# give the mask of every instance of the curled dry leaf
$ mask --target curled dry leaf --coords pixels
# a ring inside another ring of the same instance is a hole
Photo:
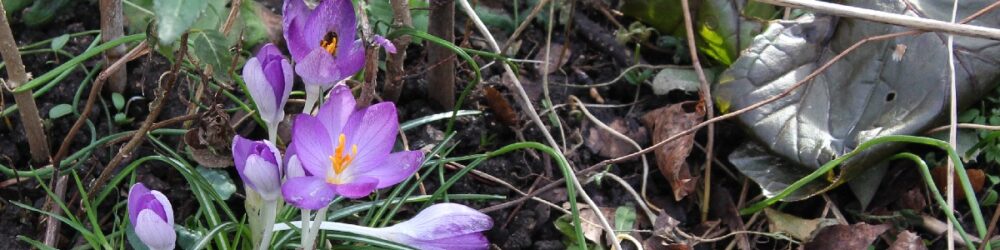
[[[487,104],[497,117],[499,121],[508,126],[515,126],[519,123],[517,114],[507,100],[498,90],[490,86],[485,86],[484,89]]]
[[[927,248],[919,236],[909,231],[902,231],[897,235],[896,240],[892,244],[888,250],[926,250]]]
[[[867,249],[877,237],[887,230],[891,226],[887,225],[870,225],[862,222],[857,224],[849,225],[834,225],[823,228],[814,236],[812,240],[804,245],[803,249],[809,249],[822,250],[827,249],[846,250],[850,250],[854,249],[861,250]]]
[[[982,191],[986,179],[983,171],[979,169],[965,169],[974,192],[978,194]],[[931,174],[937,188],[942,194],[945,192],[947,184],[947,170],[946,166],[939,166],[931,169]],[[954,176],[955,187],[954,192],[955,197],[964,197],[965,193],[961,186],[959,177],[956,172]]]
[[[559,43],[552,43],[550,49],[547,67],[546,64],[536,64],[536,68],[539,72],[539,76],[551,74],[559,70],[571,58],[572,52],[569,47],[565,47]],[[541,49],[535,56],[535,60],[544,62],[546,58],[545,50]]]
[[[836,220],[827,218],[807,219],[800,218],[789,214],[784,213],[768,208],[764,210],[766,216],[768,219],[769,229],[771,232],[782,233],[786,234],[798,240],[809,241],[816,232],[825,227],[836,224]]]
[[[600,156],[608,158],[616,158],[639,151],[635,146],[628,142],[595,125],[589,129],[587,140],[585,142],[587,147]],[[616,118],[610,123],[607,126],[635,141],[640,145],[645,145],[648,141],[647,130],[634,122],[620,118]]]
[[[184,137],[184,141],[192,158],[202,166],[217,168],[228,167],[234,165],[231,154],[231,141],[235,133],[230,124],[229,117],[225,112],[221,104],[212,105],[210,109],[201,114],[193,128],[188,131]]]
[[[695,135],[692,133],[670,142],[654,150],[658,167],[671,186],[673,190],[675,200],[680,200],[695,190],[695,183],[685,162],[693,146]],[[705,114],[704,106],[692,101],[671,105],[647,112],[642,118],[644,125],[652,131],[652,143],[659,142],[690,128],[701,122]]]

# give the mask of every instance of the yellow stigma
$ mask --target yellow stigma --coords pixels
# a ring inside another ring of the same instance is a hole
[[[332,183],[340,183],[339,176],[351,163],[354,157],[357,153],[357,146],[352,144],[351,148],[351,152],[349,154],[345,154],[346,138],[344,134],[340,134],[338,140],[338,144],[334,150],[334,154],[329,157],[334,175],[327,175],[327,182]]]
[[[336,32],[330,31],[325,34],[323,38],[320,42],[320,46],[324,48],[331,56],[336,56],[337,52],[338,36]]]

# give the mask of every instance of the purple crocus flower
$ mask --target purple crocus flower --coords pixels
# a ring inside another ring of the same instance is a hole
[[[248,60],[243,69],[243,76],[251,96],[252,96],[262,120],[268,124],[270,130],[274,130],[284,117],[284,107],[286,103],[293,86],[294,76],[291,65],[288,60],[284,57],[275,45],[268,43],[262,47],[256,56]]]
[[[141,183],[136,183],[130,188],[127,204],[130,222],[138,238],[151,249],[156,250],[167,250],[174,249],[176,237],[176,234],[173,228],[174,221],[173,212],[170,202],[161,192],[148,189]]]
[[[382,238],[405,244],[418,249],[431,250],[488,249],[489,243],[482,232],[490,229],[494,223],[490,217],[476,210],[463,205],[452,203],[439,203],[431,206],[418,213],[413,219],[385,228],[380,228]]]
[[[329,0],[321,1],[315,9],[310,10],[302,0],[285,0],[283,14],[283,20],[284,36],[293,59],[296,63],[295,70],[307,85],[321,85],[323,90],[328,89],[338,82],[347,78],[358,72],[364,66],[364,47],[362,42],[357,36],[356,13],[350,0]]]
[[[241,178],[247,186],[259,193],[264,200],[271,201],[277,200],[280,195],[282,167],[280,162],[281,157],[279,152],[275,145],[269,141],[252,141],[237,135],[233,139],[232,151],[236,168]]]
[[[391,153],[398,130],[397,112],[392,102],[382,102],[360,110],[355,110],[356,101],[347,87],[340,84],[331,91],[329,99],[319,110],[316,116],[305,114],[297,115],[293,124],[291,145],[289,147],[302,168],[303,176],[289,178],[282,187],[282,192],[286,201],[297,207],[304,209],[318,209],[326,206],[336,194],[351,198],[365,197],[376,189],[388,187],[398,183],[414,173],[418,169],[423,158],[422,151],[406,151]]]

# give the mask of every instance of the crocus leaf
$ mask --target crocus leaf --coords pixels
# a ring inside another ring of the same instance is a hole
[[[72,113],[73,109],[72,105],[66,104],[58,104],[50,109],[49,112],[49,118],[52,119],[56,119]]]
[[[236,186],[233,181],[225,171],[220,169],[216,169],[203,167],[197,167],[198,173],[202,175],[205,179],[212,187],[219,196],[224,200],[228,200],[232,194],[236,192]]]
[[[55,51],[57,51],[63,48],[67,43],[69,39],[70,38],[68,34],[64,34],[55,38],[51,41],[50,48]]]
[[[945,36],[936,32],[872,42],[861,46],[821,73],[804,87],[796,90],[788,96],[740,115],[739,120],[764,147],[757,151],[761,153],[769,152],[775,157],[772,166],[759,165],[760,161],[743,161],[735,166],[764,188],[764,195],[774,194],[827,162],[855,149],[863,142],[883,135],[918,134],[941,123],[947,113],[949,77]],[[832,58],[860,40],[873,36],[911,30],[905,27],[876,23],[850,18],[837,19],[830,16],[805,15],[794,21],[773,22],[752,43],[720,78],[714,92],[717,105],[724,112],[744,108],[785,91]],[[955,37],[956,75],[959,107],[968,106],[996,86],[1000,63],[994,60],[1000,53],[993,42],[980,38]],[[875,146],[844,162],[833,179],[816,181],[785,200],[798,200],[815,194],[815,187],[841,184],[888,157],[903,144],[889,143]],[[940,20],[949,20],[951,5],[932,1],[909,1],[925,10],[919,13],[911,12],[903,0],[864,1],[850,0],[841,3],[868,9],[913,15]],[[992,1],[979,0],[964,3],[959,9],[959,16],[968,16]],[[972,22],[977,26],[1000,27],[1000,14],[990,13]],[[741,159],[760,159],[765,158],[742,153]]]
[[[156,29],[160,43],[165,45],[170,44],[177,40],[183,32],[187,31],[200,15],[207,6],[209,0],[154,0],[153,8],[157,21]]]
[[[218,79],[229,79],[228,70],[231,63],[232,65],[232,55],[229,50],[230,45],[225,37],[219,32],[215,30],[206,30],[193,34],[191,45],[194,50],[194,54],[203,65],[208,65],[212,66],[213,72],[213,76]]]

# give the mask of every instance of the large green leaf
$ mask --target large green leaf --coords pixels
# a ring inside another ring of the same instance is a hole
[[[157,36],[160,42],[165,45],[173,43],[184,32],[193,24],[208,4],[208,0],[153,0],[153,11],[156,15],[157,19]]]
[[[201,32],[191,34],[192,38],[190,43],[199,62],[212,66],[214,77],[218,79],[229,79],[228,72],[229,67],[232,62],[232,54],[229,49],[230,45],[227,39],[219,32],[215,30],[204,30]]]
[[[762,19],[744,18],[736,2],[743,2],[747,6],[743,8],[744,13],[751,12],[753,16],[769,16],[776,11],[773,6],[760,4],[753,1],[709,0],[703,1],[699,11],[696,32],[700,37],[698,48],[704,54],[727,66],[735,60],[741,50],[748,47],[753,37],[761,31],[764,26]]]
[[[626,15],[637,19],[655,28],[664,34],[683,35],[684,30],[683,25],[683,14],[680,0],[625,0],[620,10]]]
[[[766,195],[773,194],[827,162],[856,148],[861,143],[883,135],[916,134],[941,123],[947,113],[949,102],[949,78],[945,35],[934,33],[923,34],[869,43],[850,53],[806,85],[784,98],[740,115],[739,120],[764,147],[755,149],[749,145],[729,157],[735,166],[760,185]],[[743,108],[781,93],[857,41],[872,36],[911,30],[907,28],[853,19],[838,19],[828,16],[806,15],[796,20],[772,23],[732,65],[721,77],[715,93],[717,106],[724,112]],[[996,86],[1000,65],[1000,47],[997,42],[977,38],[955,37],[959,104],[966,107]],[[926,0],[909,0],[922,11],[913,13],[902,0],[847,0],[844,4],[894,13],[903,13],[941,20],[950,20],[951,3]],[[888,157],[902,144],[882,144],[871,148],[845,162],[833,182],[841,184]],[[967,16],[993,2],[986,0],[964,1],[957,16]],[[786,199],[795,200],[808,197],[829,184],[818,181]],[[1000,27],[1000,13],[989,13],[972,23],[979,26]],[[906,52],[897,60],[892,57],[904,46]]]

